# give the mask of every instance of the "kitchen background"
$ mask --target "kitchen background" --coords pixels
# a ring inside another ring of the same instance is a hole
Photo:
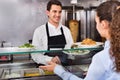
[[[47,22],[47,17],[45,13],[46,9],[46,5],[49,0],[0,0],[0,40],[1,44],[4,40],[6,42],[6,46],[18,46],[23,44],[27,42],[32,39],[34,30],[41,25]],[[101,41],[101,39],[95,28],[95,20],[94,22],[95,9],[100,3],[105,1],[107,0],[77,0],[77,4],[75,3],[76,4],[70,3],[73,1],[71,0],[59,0],[61,1],[63,5],[63,9],[62,18],[61,20],[64,25],[68,26],[68,21],[71,19],[75,19],[79,21],[79,36],[77,41],[79,41],[83,40],[83,39],[88,37],[98,41]]]

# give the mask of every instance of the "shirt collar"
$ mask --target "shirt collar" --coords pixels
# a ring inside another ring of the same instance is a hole
[[[104,49],[106,48],[110,48],[110,41],[108,39],[106,42],[105,40],[105,44]]]
[[[62,25],[60,22],[57,28],[49,22],[48,21],[48,26],[52,28],[59,29],[63,26]]]

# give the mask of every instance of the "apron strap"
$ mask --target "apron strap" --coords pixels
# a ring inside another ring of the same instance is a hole
[[[49,35],[48,24],[47,22],[46,24],[46,29],[48,39],[50,36]]]

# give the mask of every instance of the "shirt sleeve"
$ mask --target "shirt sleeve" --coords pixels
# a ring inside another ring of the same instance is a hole
[[[47,50],[47,40],[45,35],[46,35],[44,31],[45,31],[44,26],[43,24],[42,26],[37,28],[34,33],[33,38],[32,44],[37,48],[35,49],[42,50]],[[47,64],[48,61],[51,61],[52,57],[50,57],[46,55],[45,56],[43,52],[41,53],[32,53],[31,56],[34,61],[38,64]]]
[[[47,64],[47,62],[51,61],[52,57],[46,56],[44,54],[40,53],[34,53],[32,54],[31,55],[32,59],[38,64]]]
[[[64,80],[84,80],[80,78],[67,71],[65,71],[65,70],[62,66],[58,65],[57,65],[54,70],[55,75],[56,74]]]
[[[62,66],[58,65],[55,67],[54,72],[64,80],[105,80],[104,77],[105,79],[104,75],[105,77],[105,69],[102,62],[99,57],[98,55],[96,56],[94,56],[91,64],[88,70],[86,77],[83,79],[79,78],[71,73],[66,71],[65,70]]]

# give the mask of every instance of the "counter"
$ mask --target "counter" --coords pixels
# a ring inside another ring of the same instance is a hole
[[[15,72],[13,73],[18,73],[22,74],[26,72],[27,70],[29,73],[29,70],[34,71],[36,70],[34,69],[38,69],[40,68],[36,68],[36,63],[34,63],[31,59],[30,61],[24,62],[19,62],[11,63],[1,64],[0,67],[0,80],[5,79],[3,80],[8,80],[8,78],[5,78],[5,74],[8,73],[6,74],[10,73],[8,74]],[[13,78],[9,78],[9,80],[49,80],[47,79],[52,80],[63,80],[61,78],[54,74],[43,74],[45,75],[28,76],[27,77],[23,75],[22,76],[18,76]],[[89,65],[87,64],[83,65],[77,65],[65,66],[65,69],[76,75],[80,77],[85,77],[83,75],[84,71],[86,71]]]
[[[36,66],[38,66],[30,57],[30,53],[34,53],[47,52],[51,52],[49,51],[42,51],[38,50],[26,51],[24,50],[26,49],[23,49],[24,51],[14,51],[14,48],[10,49],[12,50],[11,52],[7,51],[6,53],[6,51],[2,51],[3,49],[0,50],[3,52],[0,52],[0,55],[10,55],[12,56],[11,61],[5,62],[0,62],[0,80],[4,79],[5,80],[5,79],[8,80],[8,79],[11,80],[49,80],[47,79],[52,80],[62,80],[61,78],[54,74],[43,74],[42,72],[42,75],[39,75],[38,73],[34,76],[30,74],[28,74],[32,76],[27,76],[27,77],[25,76],[26,70],[30,69],[33,71],[35,71],[31,69],[36,69],[39,68]],[[90,50],[90,52],[89,53],[82,55],[69,55],[69,59],[72,59],[69,61],[69,65],[65,66],[64,66],[66,70],[67,70],[76,75],[80,77],[84,77],[83,73],[87,71],[88,67],[91,62],[92,58],[92,56],[102,49],[103,48],[99,49],[93,48],[88,50]],[[11,73],[15,73],[13,72],[17,70],[17,72],[18,70],[17,75],[15,74],[18,77],[15,77],[5,78],[5,75],[8,74],[9,74],[13,76],[13,74],[10,74]],[[67,49],[63,51],[66,51],[71,50],[69,51],[78,50],[86,50],[83,48],[79,49]],[[58,51],[54,50],[52,50],[56,52]],[[21,50],[20,48],[19,50]],[[37,71],[39,70],[35,70]]]

